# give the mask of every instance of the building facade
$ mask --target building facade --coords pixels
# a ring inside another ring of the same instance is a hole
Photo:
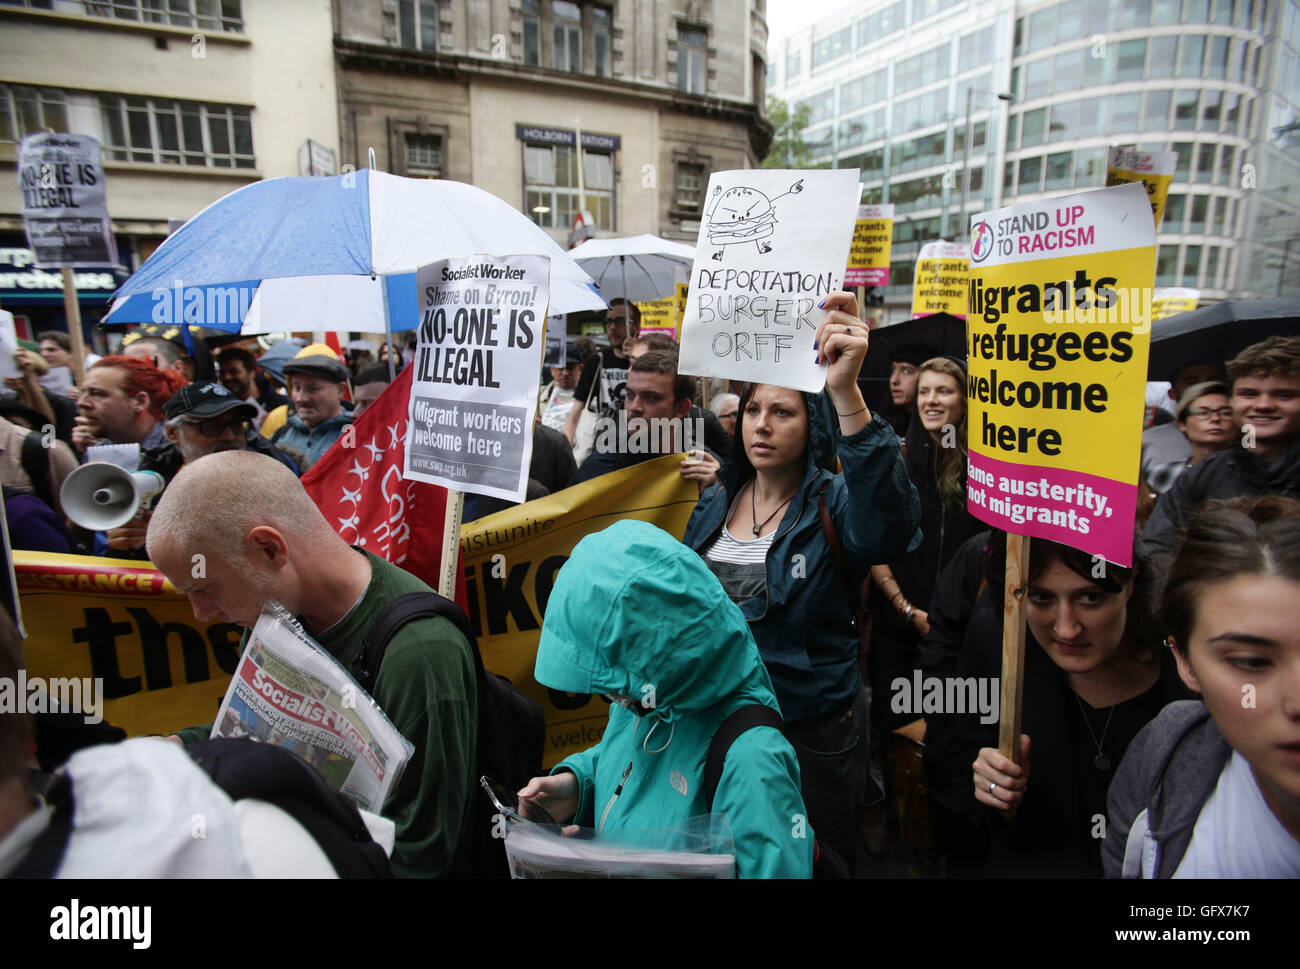
[[[610,0],[602,3],[532,0],[334,0],[342,160],[362,167],[373,148],[377,167],[400,175],[449,178],[469,182],[512,203],[567,246],[579,212],[590,214],[596,236],[651,234],[694,241],[704,192],[710,171],[757,166],[771,140],[771,129],[763,118],[767,36],[763,0]]]
[[[29,331],[65,327],[59,273],[33,269],[24,236],[16,171],[17,147],[22,137],[46,130],[93,135],[101,140],[109,210],[124,270],[136,268],[166,236],[170,225],[189,218],[220,197],[260,178],[299,174],[302,150],[309,140],[318,145],[317,160],[327,160],[338,147],[338,105],[332,47],[332,13],[329,0],[85,0],[8,0],[0,5],[0,262],[0,305],[29,321]],[[106,270],[77,273],[83,320],[88,341],[112,291],[127,273]]]
[[[1104,185],[1106,149],[1113,144],[1178,153],[1178,165],[1160,232],[1155,285],[1200,288],[1202,301],[1300,293],[1300,5],[1294,0],[1072,0],[1029,3],[1004,0],[892,0],[856,5],[772,43],[768,91],[793,103],[808,103],[812,120],[806,133],[820,163],[861,169],[865,202],[893,202],[896,214],[891,283],[885,298],[895,316],[908,311],[914,259],[925,240],[957,237],[976,210]]]

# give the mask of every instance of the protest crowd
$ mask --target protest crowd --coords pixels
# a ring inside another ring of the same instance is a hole
[[[889,349],[888,378],[873,384],[861,374],[875,337],[848,291],[823,295],[814,348],[826,385],[818,392],[682,373],[677,340],[641,330],[637,304],[610,297],[603,341],[573,336],[539,378],[524,504],[466,490],[462,522],[525,522],[531,503],[594,493],[666,459],[691,505],[681,533],[577,503],[564,519],[580,530],[538,599],[535,681],[546,695],[608,702],[608,726],[545,771],[536,752],[492,804],[479,783],[485,767],[521,745],[514,726],[540,723],[535,703],[507,716],[501,702],[522,696],[485,669],[493,657],[475,641],[522,620],[514,601],[472,585],[473,610],[432,596],[437,577],[358,541],[321,496],[407,404],[419,339],[339,350],[324,343],[262,347],[238,339],[210,351],[158,336],[138,337],[87,366],[81,386],[42,387],[40,374],[69,364],[66,334],[41,333],[39,354],[23,349],[0,414],[6,521],[13,550],[152,563],[190,604],[195,621],[240,626],[239,654],[270,600],[354,678],[400,736],[405,765],[380,802],[361,812],[329,779],[329,752],[298,758],[287,733],[240,740],[197,717],[160,737],[132,736],[110,722],[85,726],[74,710],[0,714],[0,874],[13,877],[479,876],[504,873],[503,839],[484,832],[505,811],[579,845],[611,840],[690,853],[692,818],[724,818],[738,877],[864,877],[898,873],[901,852],[926,874],[953,877],[1300,877],[1300,336],[1272,336],[1225,359],[1186,359],[1145,421],[1131,564],[1110,563],[1068,545],[1035,537],[1023,568],[1026,647],[1017,756],[1000,751],[998,706],[1009,539],[968,510],[968,359],[915,341]],[[62,483],[104,446],[135,446],[139,469],[162,476],[161,494],[121,524],[96,530],[75,523]],[[23,640],[8,615],[0,619],[0,680],[25,669]],[[233,700],[207,718],[256,736]],[[185,836],[193,813],[209,818],[204,841]],[[462,570],[460,583],[487,583],[487,567]]]

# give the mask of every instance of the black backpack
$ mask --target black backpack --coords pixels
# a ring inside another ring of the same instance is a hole
[[[453,601],[432,592],[407,593],[390,601],[367,633],[352,673],[367,692],[372,692],[389,641],[405,624],[416,620],[441,616],[453,622],[468,642],[475,661],[478,702],[478,738],[475,762],[477,775],[486,775],[517,791],[533,777],[543,773],[541,766],[545,735],[545,720],[541,707],[503,677],[485,670],[476,637],[463,610]],[[472,811],[473,872],[476,877],[509,877],[502,839],[494,837],[491,811]]]
[[[784,733],[784,721],[777,710],[762,704],[750,704],[733,711],[715,731],[707,753],[703,783],[708,805],[711,812],[727,754],[736,739],[750,729],[761,726],[772,727]],[[850,878],[848,867],[836,852],[815,839],[813,878]]]
[[[59,506],[54,497],[50,471],[50,455],[48,449],[44,446],[42,434],[33,430],[25,436],[22,443],[20,460],[22,468],[31,482],[33,494],[40,499],[53,510],[58,511]]]

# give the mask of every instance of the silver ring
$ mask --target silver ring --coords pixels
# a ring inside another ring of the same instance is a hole
[[[845,334],[847,335],[851,335],[852,331],[851,327],[846,325],[844,329],[845,329]]]
[[[991,782],[989,788],[989,794],[991,795],[995,792],[996,785],[994,782]]]

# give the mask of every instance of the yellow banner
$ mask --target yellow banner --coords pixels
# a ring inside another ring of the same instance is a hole
[[[223,622],[197,623],[188,601],[149,563],[15,550],[14,559],[22,610],[29,637],[24,647],[30,677],[102,679],[105,719],[135,736],[169,732],[213,719],[237,664],[242,628]],[[664,456],[464,525],[460,535],[471,617],[487,668],[502,675],[542,704],[547,717],[546,766],[599,741],[607,718],[607,704],[597,698],[552,692],[534,682],[533,671],[543,612],[557,573],[579,540],[624,518],[648,521],[680,538],[697,500],[697,487],[679,477],[680,454]]]
[[[152,565],[135,561],[15,550],[14,562],[25,626],[29,635],[24,647],[30,677],[92,677],[103,680],[104,718],[134,736],[168,732],[214,719],[238,660],[242,628],[225,622],[197,623],[188,601]]]
[[[679,476],[680,454],[661,457],[578,485],[462,526],[460,563],[465,571],[470,617],[486,665],[542,704],[548,725],[543,764],[549,767],[599,741],[608,718],[608,704],[598,697],[560,693],[537,684],[533,674],[542,618],[557,573],[580,539],[625,518],[650,522],[680,539],[697,500],[697,487]]]
[[[1189,288],[1164,288],[1155,290],[1154,295],[1152,313],[1152,322],[1196,309],[1199,299],[1199,289]]]
[[[677,328],[677,301],[675,295],[655,300],[635,303],[641,312],[640,332],[666,332],[675,339]]]
[[[1115,148],[1109,152],[1105,186],[1109,187],[1135,182],[1141,183],[1147,192],[1152,210],[1155,227],[1159,230],[1168,195],[1169,188],[1175,172],[1178,156],[1176,152],[1140,152],[1135,149]]]
[[[676,283],[675,306],[675,324],[680,332],[681,323],[687,304],[689,292],[689,283]]]
[[[966,244],[940,241],[925,244],[922,248],[915,267],[914,290],[912,313],[915,318],[943,312],[965,319],[970,258],[970,249]]]

